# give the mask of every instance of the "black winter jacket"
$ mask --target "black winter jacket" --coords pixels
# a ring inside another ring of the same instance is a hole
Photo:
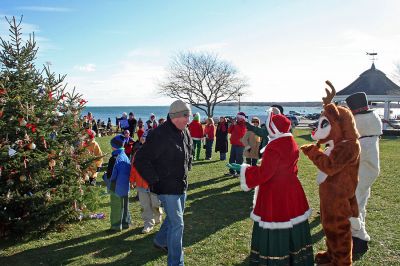
[[[137,170],[140,174],[149,184],[151,191],[157,194],[164,194],[177,195],[182,194],[187,190],[188,182],[187,183],[188,171],[190,170],[192,161],[192,140],[187,129],[183,131],[177,129],[168,116],[166,122],[156,128],[146,137],[146,141],[136,154],[134,164]]]

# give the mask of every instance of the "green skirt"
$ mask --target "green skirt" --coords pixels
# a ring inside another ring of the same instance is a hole
[[[293,228],[281,229],[267,229],[261,228],[257,222],[254,223],[252,236],[250,260],[250,265],[310,265],[314,265],[314,260],[311,235],[308,220],[293,226]]]

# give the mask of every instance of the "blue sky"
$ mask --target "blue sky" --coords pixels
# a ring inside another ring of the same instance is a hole
[[[167,105],[174,100],[161,97],[155,93],[158,82],[163,79],[167,67],[173,56],[182,51],[209,51],[232,63],[249,81],[248,95],[243,97],[243,101],[319,101],[323,95],[324,81],[329,78],[339,90],[348,85],[370,66],[371,62],[364,52],[378,51],[377,68],[385,72],[390,78],[394,73],[394,64],[400,61],[400,21],[398,17],[400,1],[392,0],[319,1],[315,0],[283,1],[220,0],[186,1],[70,0],[66,1],[0,0],[0,31],[2,38],[7,36],[7,24],[3,16],[24,15],[23,29],[26,34],[34,31],[39,48],[37,65],[50,62],[55,73],[66,74],[69,88],[76,87],[93,106],[106,105]]]

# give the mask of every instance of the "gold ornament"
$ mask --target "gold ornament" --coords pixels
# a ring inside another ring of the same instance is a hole
[[[57,162],[53,159],[52,158],[49,162],[49,167],[51,168],[55,167],[56,163]]]
[[[25,182],[27,178],[26,177],[25,175],[21,175],[19,178],[19,179],[21,182]]]
[[[30,150],[34,150],[36,148],[36,144],[32,142],[29,144],[28,143],[28,147]]]

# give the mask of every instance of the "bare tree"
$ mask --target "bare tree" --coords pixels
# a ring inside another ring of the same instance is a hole
[[[236,100],[239,95],[244,95],[244,88],[248,86],[245,78],[239,76],[238,72],[234,66],[220,59],[217,55],[203,52],[198,53],[190,52],[178,54],[173,60],[169,67],[166,81],[160,84],[159,93],[173,98],[180,99],[204,111],[208,117],[213,117],[214,109],[217,104],[228,101]]]

